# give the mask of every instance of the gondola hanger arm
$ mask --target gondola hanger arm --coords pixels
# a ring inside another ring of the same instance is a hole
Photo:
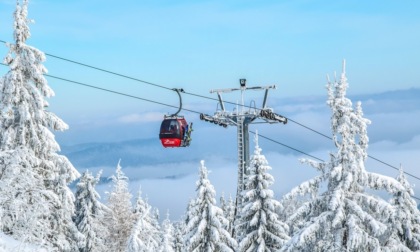
[[[180,93],[185,91],[181,88],[173,88],[172,90],[176,92],[177,92],[177,93],[179,97],[179,102],[180,104],[177,112],[171,115],[171,117],[176,117],[178,114],[182,109],[182,98]]]

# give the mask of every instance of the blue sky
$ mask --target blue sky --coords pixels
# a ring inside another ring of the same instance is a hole
[[[36,21],[31,27],[32,36],[28,43],[45,52],[169,87],[182,87],[188,92],[209,96],[209,89],[237,87],[239,78],[247,78],[249,86],[277,84],[278,88],[269,94],[269,106],[273,106],[276,112],[289,116],[324,133],[329,134],[329,113],[325,103],[325,76],[341,70],[341,61],[345,57],[350,87],[348,93],[353,99],[362,99],[367,117],[373,121],[370,131],[372,153],[395,165],[402,163],[407,170],[416,172],[420,147],[420,124],[413,119],[420,117],[420,105],[415,98],[406,99],[407,92],[386,92],[420,87],[420,32],[420,2],[412,0],[402,3],[394,1],[311,1],[305,0],[283,1],[140,1],[128,0],[123,2],[74,0],[70,1],[32,0],[29,6],[29,17]],[[96,142],[113,142],[157,138],[157,129],[163,114],[175,112],[174,109],[77,86],[49,78],[49,83],[57,95],[50,100],[52,110],[70,124],[70,130],[64,133],[57,133],[57,139],[62,146]],[[186,179],[192,181],[187,198],[193,196],[195,173],[201,159],[208,159],[207,167],[214,170],[216,183],[222,188],[227,166],[235,177],[235,129],[225,130],[199,121],[197,115],[183,112],[196,125],[194,150],[167,150],[163,154],[175,158],[179,155],[191,155],[191,160],[184,159],[175,165],[186,167],[179,170],[189,175],[179,180],[184,184]],[[175,93],[47,57],[46,66],[52,75],[103,87],[177,106],[178,99]],[[308,152],[325,157],[332,148],[331,143],[292,124],[284,126],[261,126],[261,133]],[[275,167],[291,166],[290,170],[275,171],[279,177],[287,175],[288,186],[277,189],[283,194],[289,187],[311,175],[296,161],[300,156],[268,142],[260,142]],[[145,164],[134,165],[128,159],[125,167],[133,179],[141,179],[144,174],[149,180],[141,182],[151,186],[142,186],[154,204],[163,204],[162,196],[166,193],[153,191],[156,184],[177,182],[160,178],[175,175],[161,163],[157,172]],[[15,0],[0,0],[0,40],[12,41],[12,16],[15,6]],[[183,95],[185,107],[211,114],[216,110],[216,103],[191,96]],[[262,92],[247,92],[247,99],[261,101]],[[392,176],[394,171],[369,163],[372,168]],[[224,96],[227,100],[235,101],[240,98],[237,93]],[[0,43],[0,55],[4,56],[8,50]],[[119,160],[106,166],[109,174]],[[76,167],[81,170],[88,168],[96,170],[100,167]],[[7,67],[0,67],[1,75],[7,71]],[[229,188],[218,190],[233,191]],[[181,212],[180,207],[173,211]]]
[[[94,65],[171,87],[183,87],[191,92],[205,94],[212,88],[236,86],[238,78],[246,77],[250,84],[259,85],[275,83],[280,86],[276,96],[283,97],[323,93],[322,84],[326,74],[336,70],[344,57],[348,62],[348,71],[353,73],[352,93],[362,93],[396,89],[396,82],[399,88],[414,87],[420,74],[416,69],[420,62],[419,41],[420,18],[416,12],[420,4],[416,1],[408,1],[403,4],[392,1],[197,1],[124,1],[123,5],[108,1],[66,1],[36,0],[30,2],[29,16],[37,22],[30,28],[33,35],[29,43],[46,52]],[[171,97],[161,90],[140,85],[121,79],[117,79],[49,58],[46,64],[51,74],[116,88],[129,92],[157,94]],[[0,37],[10,42],[12,34],[12,13],[15,1],[2,0],[0,11]],[[62,99],[67,100],[81,90],[71,88]],[[91,101],[83,97],[80,104],[84,105]],[[98,105],[107,106],[99,100]]]

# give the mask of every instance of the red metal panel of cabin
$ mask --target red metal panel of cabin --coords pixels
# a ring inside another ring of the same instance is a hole
[[[181,143],[181,139],[175,138],[163,138],[161,139],[160,139],[162,144],[165,148],[168,147],[180,147]]]

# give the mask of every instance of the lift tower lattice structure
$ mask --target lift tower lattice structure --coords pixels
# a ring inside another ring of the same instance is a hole
[[[249,125],[257,119],[262,119],[264,123],[281,123],[286,124],[288,119],[273,112],[273,109],[266,106],[269,89],[275,89],[276,85],[257,87],[246,87],[246,79],[240,79],[240,87],[236,88],[220,89],[210,90],[210,93],[217,93],[219,101],[220,108],[217,109],[213,116],[205,114],[200,114],[200,119],[206,121],[214,123],[224,127],[231,126],[237,126],[237,139],[238,161],[238,176],[236,202],[235,219],[236,220],[238,216],[238,208],[241,204],[242,200],[241,194],[244,189],[244,176],[249,173],[247,168],[250,159],[249,155],[250,151],[249,142]],[[265,92],[262,107],[258,109],[255,106],[255,101],[245,108],[244,103],[244,92],[247,90],[264,90]],[[234,91],[241,91],[241,104],[236,106],[236,111],[230,112],[226,110],[221,94],[232,92]]]

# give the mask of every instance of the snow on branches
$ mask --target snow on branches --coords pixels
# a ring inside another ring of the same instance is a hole
[[[197,184],[197,195],[190,211],[191,211],[197,214],[191,215],[187,225],[184,240],[186,241],[187,251],[234,251],[237,245],[236,241],[232,238],[225,228],[228,222],[223,215],[223,211],[216,205],[215,194],[214,188],[208,178],[208,173],[207,169],[204,165],[204,161],[201,161],[200,173],[200,177],[196,184]]]
[[[236,227],[240,242],[238,251],[274,251],[280,249],[285,242],[289,239],[288,232],[288,226],[284,223],[280,221],[276,209],[280,207],[280,203],[274,199],[274,192],[269,188],[274,182],[274,177],[267,172],[271,169],[264,155],[261,154],[261,149],[258,145],[258,132],[255,137],[255,147],[254,154],[251,158],[248,170],[249,174],[245,175],[245,188],[243,195],[244,202],[241,210],[240,218]]]
[[[304,193],[313,193],[318,191],[323,182],[326,186],[326,191],[313,197],[293,214],[289,220],[290,225],[297,223],[302,226],[293,230],[292,239],[283,247],[282,251],[374,251],[390,248],[388,240],[388,233],[391,228],[389,224],[395,209],[387,202],[376,196],[366,193],[365,189],[384,190],[391,194],[403,191],[400,183],[392,178],[366,171],[364,163],[367,156],[368,139],[367,134],[367,126],[371,122],[363,117],[362,107],[359,102],[354,110],[352,103],[346,96],[346,92],[348,85],[344,63],[340,81],[328,82],[327,88],[328,92],[328,103],[332,111],[331,122],[333,141],[338,149],[335,153],[331,153],[329,162],[319,163],[314,161],[302,160],[321,172],[321,175],[300,185],[287,194],[284,200],[296,197]],[[400,241],[394,240],[393,248],[402,247]]]
[[[18,1],[14,15],[14,44],[8,43],[9,51],[3,62],[11,69],[1,78],[0,95],[0,170],[0,205],[2,206],[1,217],[3,221],[2,231],[17,239],[51,247],[60,251],[77,251],[83,238],[72,221],[72,217],[74,213],[74,195],[67,185],[80,175],[66,157],[56,154],[60,149],[51,130],[64,130],[69,127],[59,118],[47,110],[48,104],[46,98],[53,96],[55,92],[49,87],[44,75],[47,71],[43,64],[46,55],[37,49],[26,44],[26,40],[30,37],[29,26],[31,22],[27,17],[28,13],[28,0]]]

